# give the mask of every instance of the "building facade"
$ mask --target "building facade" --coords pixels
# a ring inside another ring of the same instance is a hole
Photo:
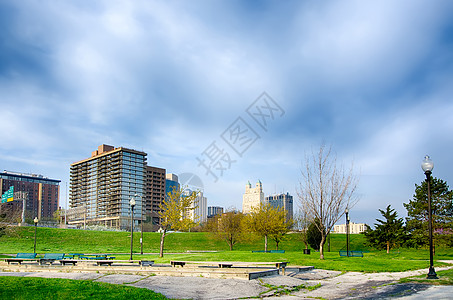
[[[147,173],[146,164],[146,153],[121,147],[117,148],[107,145],[100,145],[97,150],[92,152],[91,157],[71,164],[70,173],[70,208],[77,213],[68,213],[68,224],[80,226],[87,224],[102,225],[119,229],[129,229],[131,208],[129,202],[132,197],[136,195],[141,197],[135,197],[136,203],[134,210],[134,226],[137,226],[142,219],[142,205],[144,201],[146,177]]]
[[[276,195],[271,196],[267,196],[265,199],[265,203],[270,205],[275,208],[282,209],[286,212],[286,216],[287,220],[289,220],[293,218],[293,195],[292,197],[289,193],[283,194],[284,193]]]
[[[224,209],[223,207],[215,206],[208,206],[207,218],[211,218],[216,216],[217,215],[222,215],[224,211]]]
[[[352,234],[356,234],[363,233],[366,229],[366,224],[364,223],[358,223],[350,222],[349,225],[349,233]],[[336,233],[342,234],[346,234],[346,224],[341,224],[339,225],[334,225],[333,232]]]
[[[146,168],[145,198],[145,203],[144,208],[146,220],[157,226],[160,225],[160,219],[159,215],[160,209],[162,202],[165,198],[166,190],[166,169],[148,166]]]
[[[61,180],[50,179],[42,175],[5,171],[0,173],[0,187],[2,196],[8,190],[14,190],[14,195],[11,201],[6,201],[0,205],[0,211],[14,213],[20,212],[21,216],[23,211],[25,215],[22,217],[33,220],[37,216],[39,220],[46,219],[53,219],[55,211],[59,208],[60,185]],[[25,201],[25,210],[22,208]]]
[[[264,196],[263,189],[261,181],[257,181],[255,188],[252,188],[250,182],[247,183],[245,192],[243,195],[242,212],[245,214],[252,212],[253,208],[259,207],[261,203],[264,203]]]

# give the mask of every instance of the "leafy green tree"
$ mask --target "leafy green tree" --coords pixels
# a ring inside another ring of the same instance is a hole
[[[159,257],[163,257],[164,245],[164,241],[166,234],[169,229],[184,231],[189,229],[194,224],[192,219],[190,219],[189,212],[194,209],[193,204],[198,195],[198,192],[193,192],[189,194],[185,193],[185,189],[181,187],[178,189],[174,188],[172,192],[169,192],[166,198],[162,202],[160,206],[159,216],[161,219],[161,229],[159,230],[161,233],[160,252]]]
[[[240,212],[233,209],[233,210],[228,211],[220,216],[216,216],[216,217],[212,222],[210,226],[210,230],[215,234],[218,239],[224,240],[228,243],[230,250],[233,250],[233,246],[239,242],[244,239],[244,234],[243,223],[244,215]]]
[[[279,250],[279,245],[285,238],[287,233],[290,232],[291,229],[294,223],[292,219],[288,219],[290,220],[286,220],[286,222],[282,223],[280,228],[273,233],[271,234],[271,238],[275,241],[276,245],[276,250]]]
[[[273,207],[269,204],[262,204],[258,207],[254,208],[251,213],[247,216],[246,223],[247,228],[261,236],[263,236],[265,240],[265,245],[264,250],[267,251],[268,249],[268,238],[284,232],[288,232],[287,224],[286,219],[286,214],[284,210],[278,209]]]
[[[449,187],[445,181],[431,176],[431,202],[433,223],[434,243],[437,244],[442,243],[451,244],[453,232],[453,191]],[[407,211],[406,225],[407,229],[410,234],[410,243],[415,246],[423,246],[428,244],[428,209],[427,186],[427,182],[423,181],[420,185],[415,184],[415,193],[412,200],[403,204]]]
[[[380,209],[378,210],[385,219],[384,220],[376,219],[377,223],[374,230],[369,227],[367,229],[364,233],[365,238],[370,246],[380,249],[386,248],[388,254],[390,251],[390,249],[396,247],[400,245],[405,242],[406,236],[405,231],[404,222],[402,218],[398,218],[397,212],[388,205],[385,211]]]
[[[320,223],[319,219],[316,218],[313,222],[310,223],[307,230],[307,241],[308,243],[314,250],[319,251],[320,249],[320,244],[322,240],[323,236],[321,230],[318,228],[322,228],[322,226]],[[322,230],[325,232],[324,228]]]

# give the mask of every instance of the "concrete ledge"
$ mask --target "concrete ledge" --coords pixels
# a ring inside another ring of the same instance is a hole
[[[255,268],[201,268],[195,265],[187,265],[183,268],[173,268],[169,265],[155,265],[151,266],[127,265],[97,266],[94,262],[72,266],[56,264],[50,265],[29,264],[15,265],[9,265],[4,262],[0,262],[0,270],[4,272],[51,272],[74,273],[98,273],[121,274],[148,275],[153,274],[163,276],[192,277],[220,278],[227,279],[241,279],[248,280],[271,275],[277,275],[279,270],[276,268],[265,268],[261,267]]]

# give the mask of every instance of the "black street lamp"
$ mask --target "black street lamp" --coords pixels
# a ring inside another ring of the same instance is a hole
[[[143,255],[143,222],[144,224],[143,217],[143,210],[144,204],[142,196],[135,194],[134,197],[140,197],[141,201],[141,233],[140,243],[141,249],[141,255]]]
[[[34,219],[35,230],[34,237],[34,253],[36,253],[36,246],[37,230],[37,224],[39,221],[39,220],[36,216]]]
[[[346,221],[346,245],[347,253],[347,257],[349,257],[349,212],[348,208],[345,209]]]
[[[133,230],[134,226],[133,221],[134,207],[136,203],[134,197],[132,197],[129,203],[130,203],[131,209],[131,243],[130,256],[130,260],[133,260],[132,251],[133,253]]]
[[[431,198],[430,183],[432,170],[434,166],[433,162],[427,154],[421,165],[422,168],[426,176],[427,187],[428,195],[428,218],[429,240],[430,263],[428,275],[427,273],[427,279],[438,279],[438,278],[433,266],[433,248],[432,225],[432,219]]]

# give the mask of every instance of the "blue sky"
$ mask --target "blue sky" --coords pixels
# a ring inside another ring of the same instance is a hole
[[[415,185],[425,178],[419,165],[425,154],[430,154],[435,164],[433,174],[452,184],[453,108],[453,2],[446,1],[32,1],[2,1],[0,5],[0,169],[36,173],[62,181],[62,202],[64,206],[70,163],[86,158],[102,143],[147,151],[149,165],[166,168],[168,172],[179,174],[187,172],[198,175],[203,182],[209,205],[240,208],[246,183],[262,180],[266,196],[278,192],[290,192],[295,198],[303,156],[324,143],[332,145],[340,162],[348,165],[352,162],[360,178],[359,189],[360,202],[351,211],[351,221],[373,223],[380,215],[378,211],[390,204],[404,217],[406,212],[402,205],[412,197]],[[260,137],[239,156],[222,139],[222,134],[240,117]],[[197,161],[213,142],[234,161],[218,180],[214,180]],[[284,112],[269,119],[265,131],[245,111],[265,91]]]

